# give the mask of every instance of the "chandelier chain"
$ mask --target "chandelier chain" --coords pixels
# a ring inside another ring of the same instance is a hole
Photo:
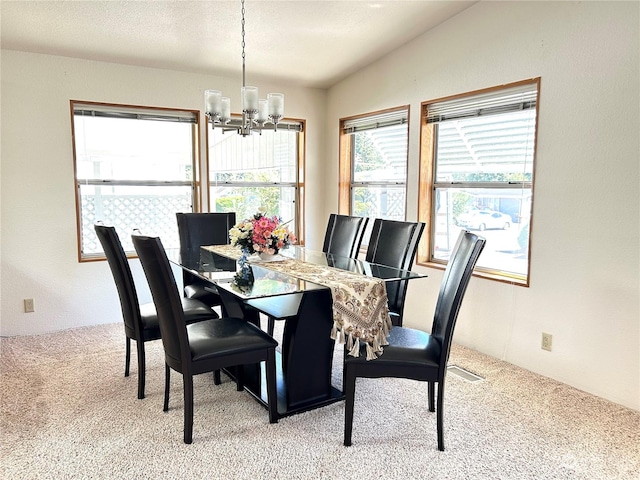
[[[244,0],[241,0],[241,9],[242,19],[241,23],[242,31],[242,82],[243,88],[245,85],[245,11]]]

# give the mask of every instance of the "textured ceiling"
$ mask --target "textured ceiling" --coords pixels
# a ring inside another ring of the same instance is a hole
[[[100,1],[22,1],[0,0],[1,48],[7,49],[174,70],[216,74],[238,74],[241,70],[241,4],[239,0],[189,1]],[[328,1],[246,0],[246,56],[247,84],[252,75],[279,80],[295,85],[326,88],[469,7],[475,1],[416,1],[394,0],[363,1],[357,0]]]

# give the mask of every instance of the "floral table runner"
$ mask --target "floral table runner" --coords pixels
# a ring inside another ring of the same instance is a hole
[[[333,303],[333,328],[331,334],[332,339],[338,339],[341,344],[347,343],[348,355],[359,357],[361,342],[366,343],[367,360],[373,360],[383,353],[383,346],[388,345],[387,339],[391,326],[388,308],[388,301],[384,280],[374,278],[324,265],[320,265],[284,257],[283,261],[260,263],[260,266],[272,270],[285,273],[294,277],[329,287],[332,293]],[[240,249],[230,245],[218,245],[202,247],[214,253],[237,260],[243,255]]]

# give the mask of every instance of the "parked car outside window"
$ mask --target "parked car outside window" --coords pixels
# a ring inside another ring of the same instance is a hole
[[[476,230],[484,231],[486,229],[502,229],[506,230],[510,228],[512,220],[510,216],[493,210],[478,210],[474,209],[459,215],[456,220],[458,226]]]

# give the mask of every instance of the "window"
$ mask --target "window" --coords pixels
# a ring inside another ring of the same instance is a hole
[[[146,234],[161,236],[165,248],[179,247],[179,241],[175,213],[193,211],[197,188],[195,170],[198,140],[198,112],[71,101],[78,232],[80,261],[105,257],[93,227],[96,221],[115,226],[126,252],[135,252],[129,235],[135,228]]]
[[[236,218],[240,220],[253,216],[260,208],[264,208],[269,216],[278,215],[296,235],[299,244],[303,244],[303,217],[302,206],[304,195],[304,143],[303,124],[299,122],[280,122],[277,131],[266,130],[243,137],[237,133],[209,127],[207,131],[210,188],[209,193],[211,212],[236,212]]]
[[[340,123],[340,152],[339,209],[340,213],[358,216],[399,220],[405,220],[406,201],[406,187],[408,152],[408,123],[409,107],[406,106],[375,113],[342,119]],[[373,222],[369,222],[370,229]]]
[[[487,240],[486,246],[477,264],[476,271],[487,277],[527,285],[529,281],[529,235],[531,219],[538,96],[540,78],[430,102],[422,103],[422,124],[419,201],[419,218],[431,226],[429,235],[424,237],[418,254],[418,263],[446,264],[460,229],[478,230]]]

